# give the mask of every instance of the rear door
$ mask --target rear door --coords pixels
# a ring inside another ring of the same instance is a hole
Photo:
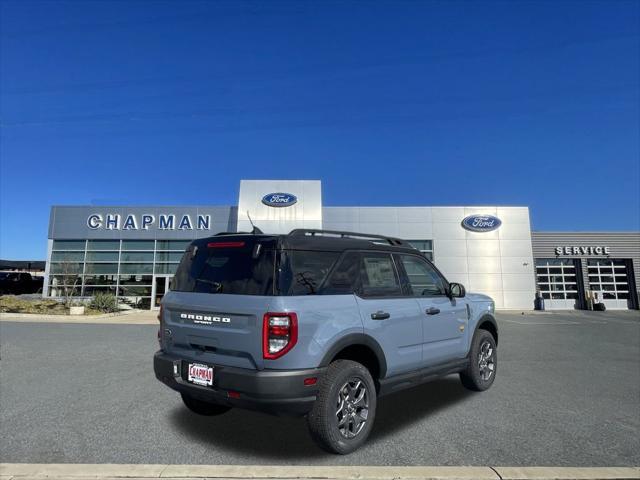
[[[392,256],[388,252],[360,252],[360,284],[357,299],[362,318],[365,333],[373,337],[383,348],[387,361],[387,376],[403,373],[418,369],[422,362],[422,326],[420,312],[417,302],[410,298],[403,298],[399,277]]]
[[[184,358],[208,364],[230,366],[251,369],[263,369],[262,338],[262,329],[263,315],[268,311],[273,297],[262,296],[195,293],[170,291],[163,297],[163,327],[171,332],[166,340],[165,351],[177,354]]]
[[[449,298],[446,294],[447,282],[428,261],[419,255],[397,254],[394,257],[398,266],[406,291],[415,298],[420,310],[423,336],[422,343],[422,356],[425,367],[464,357],[466,353],[466,340],[468,333],[468,317],[467,300],[463,298]]]

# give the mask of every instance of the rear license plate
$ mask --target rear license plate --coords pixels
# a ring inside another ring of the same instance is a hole
[[[189,363],[188,366],[188,376],[187,380],[192,383],[199,385],[206,386],[211,386],[213,381],[213,368],[207,365],[195,363]]]

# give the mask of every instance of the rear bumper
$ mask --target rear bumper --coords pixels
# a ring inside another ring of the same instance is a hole
[[[157,378],[172,389],[204,401],[235,407],[261,411],[272,414],[293,415],[304,415],[310,411],[316,398],[318,385],[304,386],[304,378],[315,377],[320,378],[325,368],[298,370],[252,370],[233,367],[214,365],[214,377],[212,386],[198,386],[186,381],[187,363],[195,361],[158,351],[154,357],[154,370]]]

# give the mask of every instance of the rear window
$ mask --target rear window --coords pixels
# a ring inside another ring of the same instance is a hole
[[[208,242],[199,242],[190,246],[183,257],[173,280],[172,289],[176,291],[189,292],[252,295],[273,295],[274,283],[274,252],[272,242],[257,242],[253,240],[237,240],[232,241],[212,240]]]
[[[271,239],[263,240],[244,237],[225,238],[197,241],[189,246],[183,257],[173,280],[172,287],[174,291],[218,294],[259,295],[279,295],[286,296],[349,293],[353,292],[352,278],[357,265],[352,265],[341,275],[336,274],[331,283],[326,280],[340,256],[339,252],[291,250],[277,250],[275,241]]]

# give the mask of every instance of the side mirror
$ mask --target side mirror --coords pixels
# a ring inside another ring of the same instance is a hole
[[[450,283],[449,286],[449,291],[451,298],[461,298],[465,297],[466,293],[466,291],[463,285],[458,283]]]

